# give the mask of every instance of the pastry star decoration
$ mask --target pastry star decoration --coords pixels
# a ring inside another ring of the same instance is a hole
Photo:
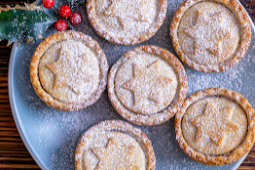
[[[144,8],[145,6],[149,1],[150,0],[110,0],[111,4],[106,10],[104,13],[104,15],[113,17],[117,17],[122,28],[123,30],[127,25],[131,24],[127,21],[127,18],[130,18],[134,20],[139,21],[148,22],[148,18],[144,15],[146,12]]]
[[[93,148],[91,148],[92,151],[98,159],[99,161],[95,170],[101,170],[105,169],[114,170],[138,170],[139,168],[135,165],[134,164],[132,160],[132,157],[134,154],[135,147],[133,146],[121,146],[116,142],[114,138],[109,138],[109,140],[107,146],[104,148],[97,147]]]
[[[235,124],[230,120],[229,120],[234,108],[232,107],[227,107],[220,110],[212,104],[211,103],[207,103],[205,110],[203,114],[203,115],[191,119],[191,123],[197,127],[197,131],[196,138],[197,142],[199,140],[205,136],[209,136],[212,141],[219,146],[221,146],[223,142],[225,135],[226,132],[231,132],[239,130],[239,129],[236,124]]]
[[[46,66],[54,75],[54,84],[53,88],[55,89],[65,87],[69,87],[74,93],[79,94],[80,94],[81,90],[81,84],[90,80],[90,76],[86,73],[86,68],[85,70],[84,66],[86,62],[87,56],[85,53],[79,56],[72,56],[66,49],[62,47],[60,51],[58,60],[54,62],[46,64]]]
[[[207,16],[202,12],[198,10],[197,12],[196,23],[195,25],[188,28],[184,31],[189,36],[194,39],[195,43],[194,44],[194,54],[196,55],[203,51],[204,50],[208,50],[213,54],[216,56],[220,56],[221,55],[221,51],[222,41],[225,39],[230,38],[230,33],[227,29],[222,27],[223,14],[224,13],[220,12],[211,16]]]
[[[172,82],[172,80],[161,75],[160,74],[160,63],[158,59],[148,66],[144,68],[140,68],[140,66],[134,63],[133,66],[134,77],[126,82],[121,86],[123,88],[131,91],[134,92],[134,104],[135,106],[139,106],[145,99],[149,99],[155,102],[156,103],[161,103],[162,101],[162,88],[163,88]]]

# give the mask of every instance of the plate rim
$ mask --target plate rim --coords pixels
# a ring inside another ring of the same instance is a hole
[[[28,139],[26,135],[23,133],[24,129],[21,126],[19,115],[18,113],[17,115],[17,108],[16,103],[13,98],[14,95],[15,97],[12,82],[13,82],[12,79],[14,78],[13,73],[13,64],[14,66],[13,60],[15,51],[19,48],[17,43],[14,43],[12,47],[11,53],[10,56],[8,71],[8,91],[9,101],[13,118],[17,129],[20,137],[21,137],[22,141],[29,153],[32,157],[33,159],[41,169],[46,170],[46,168],[42,161],[38,161],[40,160],[36,154],[33,150],[27,139]]]

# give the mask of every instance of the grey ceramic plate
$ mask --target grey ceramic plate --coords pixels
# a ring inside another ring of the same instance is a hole
[[[91,106],[78,112],[62,112],[51,108],[44,104],[35,93],[30,82],[29,73],[29,66],[31,57],[35,48],[39,42],[34,45],[21,44],[19,47],[15,44],[12,51],[9,69],[9,96],[14,119],[22,139],[30,153],[37,163],[42,169],[53,170],[74,169],[74,153],[76,145],[83,132],[93,125],[103,120],[116,119],[122,119],[114,110],[109,101],[106,90],[102,95],[98,102]],[[197,72],[185,66],[188,76],[189,83],[188,88],[188,95],[200,89],[211,87],[222,87],[237,91],[247,98],[254,107],[255,105],[255,59],[253,56],[255,53],[255,48],[254,44],[255,40],[254,34],[255,30],[253,24],[252,29],[252,42],[246,55],[239,63],[226,73],[212,74],[208,74]],[[148,136],[152,141],[157,160],[157,170],[184,169],[225,170],[236,169],[242,162],[244,157],[232,164],[227,166],[207,166],[196,162],[187,157],[179,147],[175,140],[174,123],[174,119],[158,126],[150,127],[140,127]],[[83,14],[83,22],[81,26],[77,26],[75,29],[91,36],[97,41],[105,52],[110,66],[112,66],[120,57],[125,52],[134,47],[125,47],[117,45],[113,45],[97,35],[90,25],[85,14],[85,8],[81,6],[78,10]],[[156,35],[148,41],[142,44],[153,44],[165,48],[174,53],[169,34],[169,25],[174,12],[183,0],[168,0],[168,8],[167,17],[163,25]],[[53,29],[49,29],[48,34],[54,33]]]

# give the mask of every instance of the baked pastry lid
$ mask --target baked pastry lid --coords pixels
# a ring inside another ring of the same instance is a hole
[[[121,58],[114,64],[109,73],[108,78],[108,82],[107,86],[108,90],[108,95],[111,102],[116,111],[124,118],[129,121],[136,124],[141,125],[149,126],[153,125],[157,125],[167,121],[173,117],[180,108],[186,96],[187,92],[187,86],[188,84],[186,72],[183,66],[179,60],[170,52],[165,49],[156,46],[150,45],[145,45],[143,46],[139,46],[132,49],[123,54]],[[168,62],[175,71],[178,82],[178,86],[173,101],[163,110],[153,114],[144,114],[146,115],[136,113],[126,108],[119,100],[116,94],[115,89],[115,78],[118,70],[120,66],[132,57],[135,57],[133,53],[151,53],[161,57]]]
[[[57,109],[65,111],[74,111],[79,110],[95,103],[100,97],[103,91],[105,90],[107,81],[108,65],[106,57],[103,51],[100,47],[98,43],[89,36],[84,34],[80,32],[69,30],[71,31],[59,32],[55,33],[49,36],[39,44],[35,50],[30,63],[30,79],[35,91],[42,100],[47,104]],[[99,82],[97,90],[87,99],[78,103],[65,103],[58,100],[51,96],[43,87],[40,81],[39,76],[39,66],[41,58],[46,50],[52,45],[69,39],[72,39],[81,41],[84,44],[88,46],[95,51],[95,56],[97,57],[99,70]]]
[[[75,166],[76,170],[82,170],[82,160],[83,150],[84,146],[88,144],[89,140],[95,135],[101,132],[120,132],[128,135],[135,139],[138,142],[142,149],[145,155],[146,163],[146,170],[151,170],[155,169],[156,164],[156,160],[154,151],[151,142],[144,132],[141,130],[133,126],[126,122],[119,120],[107,120],[98,123],[90,128],[81,136],[75,151]]]
[[[96,16],[95,9],[95,0],[87,0],[86,5],[88,20],[89,18],[90,23],[94,29],[97,33],[99,35],[104,38],[108,41],[112,43],[126,46],[139,44],[140,43],[145,41],[151,38],[159,29],[163,23],[164,22],[167,11],[167,0],[158,0],[158,2],[160,2],[158,14],[155,20],[155,23],[151,25],[149,29],[142,34],[136,36],[130,37],[117,37],[113,35],[107,30],[105,30],[99,22]]]
[[[247,13],[238,0],[232,0],[228,1],[224,0],[185,0],[176,11],[172,19],[169,30],[172,41],[173,46],[175,50],[179,57],[182,61],[184,63],[190,67],[198,71],[209,73],[216,72],[223,72],[228,70],[233,66],[235,65],[244,57],[247,50],[250,44],[251,38],[251,21]],[[242,33],[238,48],[237,48],[235,53],[228,59],[227,60],[216,65],[204,65],[198,64],[194,61],[189,58],[183,51],[179,42],[178,34],[178,30],[180,22],[182,18],[182,17],[188,9],[197,4],[203,2],[214,2],[219,3],[224,5],[232,11],[235,15],[240,25],[240,29]]]
[[[221,165],[228,164],[232,163],[243,156],[249,152],[255,141],[255,111],[246,98],[245,98],[240,94],[236,92],[222,88],[210,88],[199,91],[189,96],[185,101],[181,110],[176,114],[175,119],[175,127],[176,139],[180,147],[185,153],[187,155],[193,159],[202,163],[209,165]],[[219,97],[224,97],[233,101],[240,105],[246,114],[248,122],[248,128],[247,133],[243,141],[233,150],[229,153],[225,155],[213,156],[204,154],[197,151],[190,146],[186,141],[183,135],[182,130],[182,120],[184,115],[189,107],[194,103],[207,97],[214,97],[212,96]]]

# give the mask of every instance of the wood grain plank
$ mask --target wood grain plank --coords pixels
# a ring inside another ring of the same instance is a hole
[[[33,158],[24,158],[10,157],[0,157],[0,161],[33,161]]]
[[[9,164],[3,163],[5,164],[0,164],[0,168],[7,168],[22,169],[20,168],[24,169],[22,168],[29,169],[40,169],[38,165],[34,164],[35,165],[31,164]]]

